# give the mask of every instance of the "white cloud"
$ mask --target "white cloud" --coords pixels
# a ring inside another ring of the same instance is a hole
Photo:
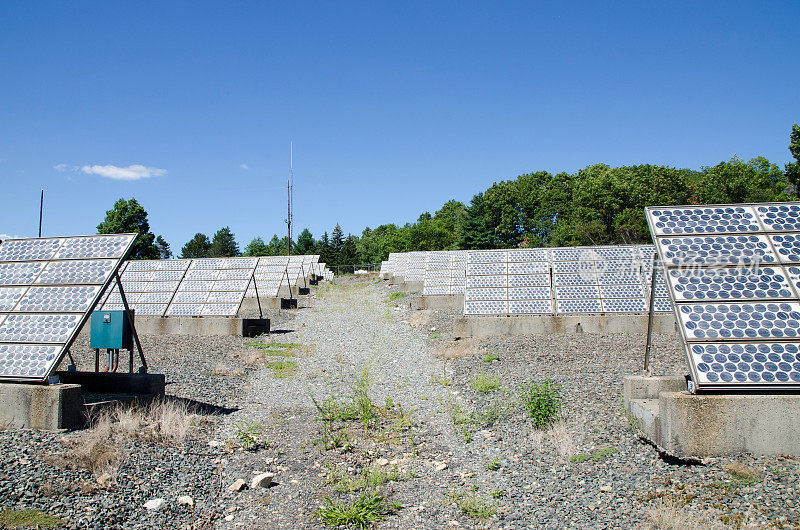
[[[25,237],[26,236],[14,236],[6,234],[0,234],[0,240],[13,239],[17,239]]]
[[[54,165],[53,168],[54,169],[60,172],[62,172],[66,170],[69,167],[68,164],[60,163],[61,164]]]
[[[158,176],[163,176],[168,172],[164,169],[144,166],[139,164],[135,164],[125,167],[120,167],[112,165],[94,165],[90,166],[86,165],[81,167],[81,171],[88,174],[92,174],[107,178],[118,180],[138,180]]]
[[[249,166],[245,163],[241,163],[239,167],[244,170],[249,170]]]

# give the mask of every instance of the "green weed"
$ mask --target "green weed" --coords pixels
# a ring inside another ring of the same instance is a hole
[[[264,435],[264,426],[254,421],[249,422],[243,422],[236,425],[236,429],[234,441],[239,446],[248,451],[256,451],[262,448],[267,448],[269,444]]]
[[[490,376],[483,372],[477,374],[469,381],[468,385],[474,390],[480,393],[488,393],[498,389],[500,386],[499,378]]]
[[[533,421],[534,425],[538,428],[543,428],[555,422],[558,417],[562,404],[562,399],[560,393],[560,386],[553,381],[548,379],[540,383],[533,382],[521,385],[520,390],[521,398]]]
[[[351,525],[363,529],[371,528],[379,522],[384,520],[386,516],[395,512],[400,508],[397,504],[389,503],[385,497],[375,492],[364,491],[359,497],[350,502],[343,502],[334,503],[329,497],[325,499],[326,506],[317,510],[317,514],[324,524],[333,527]]]
[[[285,378],[292,377],[298,366],[296,362],[281,360],[279,361],[270,361],[266,363],[266,367],[271,369],[273,372],[272,377],[277,378]]]
[[[474,519],[479,519],[483,520],[493,517],[497,512],[497,506],[485,498],[472,492],[462,491],[452,488],[446,495],[447,500],[451,503],[455,504],[464,514]]]
[[[485,356],[484,356],[482,360],[487,363],[500,359],[499,355],[492,353]]]
[[[497,457],[496,458],[488,462],[486,466],[486,469],[491,471],[495,471],[501,469],[501,464],[500,459],[501,458]]]
[[[409,293],[403,292],[398,291],[398,292],[393,293],[389,296],[389,300],[393,300],[392,301],[405,297],[409,295]]]

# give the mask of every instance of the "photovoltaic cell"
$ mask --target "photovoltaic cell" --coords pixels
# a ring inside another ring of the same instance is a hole
[[[779,260],[783,263],[800,263],[800,234],[778,234],[774,235],[769,235],[770,239],[777,253]]]
[[[767,237],[762,234],[744,235],[675,237],[664,237],[657,240],[664,259],[664,263],[668,266],[695,265],[711,266],[718,265],[731,265],[772,264],[777,262],[776,257],[769,244]]]
[[[708,206],[706,207],[685,207],[648,209],[648,213],[651,218],[651,226],[654,230],[654,235],[674,235],[744,233],[751,233],[761,231],[752,206]]]
[[[669,271],[668,277],[670,286],[677,299],[683,301],[759,300],[788,299],[794,298],[794,294],[782,269],[770,267],[760,267],[751,269],[744,268],[704,269],[674,269]]]
[[[756,205],[756,212],[768,231],[800,231],[800,206],[796,203],[788,203],[784,204]]]
[[[708,304],[680,305],[678,313],[687,338],[699,340],[764,338],[762,339],[793,338],[800,336],[800,304],[793,302],[787,303],[725,304]]]
[[[743,383],[795,384],[800,383],[800,343],[794,342],[728,343],[716,342],[701,344],[692,344],[689,349],[690,355],[697,368],[699,382],[708,384]]]

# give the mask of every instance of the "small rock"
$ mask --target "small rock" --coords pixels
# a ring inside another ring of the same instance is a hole
[[[148,510],[153,511],[159,511],[164,505],[166,501],[162,498],[156,498],[148,501],[144,503],[144,507]]]
[[[223,444],[222,442],[214,440],[212,440],[208,442],[208,446],[216,448],[222,446]]]
[[[234,517],[233,515],[228,515],[223,519],[228,522],[233,521]]]
[[[389,464],[389,463],[388,459],[384,458],[379,458],[374,462],[378,465],[381,466],[385,466]]]
[[[434,470],[437,472],[445,470],[448,466],[446,462],[434,462]]]
[[[179,496],[177,499],[178,504],[193,507],[194,505],[194,501],[191,496],[185,495],[183,496]]]
[[[612,487],[608,485],[605,485],[600,487],[600,490],[604,492],[608,492],[612,491]]]
[[[105,472],[104,471],[96,480],[97,482],[101,487],[106,488],[112,483],[113,479],[113,478],[109,473]]]
[[[237,479],[236,481],[231,484],[228,488],[228,490],[232,492],[236,492],[240,491],[246,487],[246,482],[242,479]]]
[[[261,473],[253,478],[251,482],[251,489],[262,488],[268,488],[272,483],[273,479],[275,475],[272,473]]]
[[[454,520],[452,520],[448,522],[448,526],[453,527],[460,527],[461,525],[458,521]]]

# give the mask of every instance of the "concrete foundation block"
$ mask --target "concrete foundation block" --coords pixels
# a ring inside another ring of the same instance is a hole
[[[0,388],[0,424],[14,428],[23,428],[47,430],[53,431],[76,428],[85,424],[86,419],[81,387],[76,384],[39,385],[6,383],[1,383]]]
[[[420,292],[424,289],[424,282],[403,282],[402,286],[402,290],[407,293]]]
[[[667,453],[684,458],[700,458],[713,456],[749,453],[756,455],[781,455],[800,456],[800,395],[790,394],[741,394],[707,395],[678,392],[661,392],[659,400],[659,438],[656,443]]]
[[[625,404],[629,418],[644,435],[650,440],[658,440],[660,434],[659,415],[658,417],[659,407],[659,399],[637,399]]]
[[[83,393],[120,394],[141,395],[151,397],[163,396],[165,391],[165,374],[116,373],[100,372],[78,372],[60,371],[56,373],[62,383],[79,386]]]
[[[685,378],[680,376],[657,376],[635,375],[628,375],[623,378],[623,400],[626,412],[631,414],[630,403],[637,400],[658,400],[659,396],[661,392],[680,392],[686,389],[686,385]]]
[[[536,335],[566,333],[645,333],[648,327],[648,315],[616,314],[607,315],[530,315],[508,316],[468,316],[456,318],[453,323],[455,336],[464,337],[512,336],[521,335]],[[653,319],[653,332],[660,334],[678,334],[673,313],[656,314]]]
[[[463,309],[464,303],[464,294],[459,295],[437,295],[433,296],[429,295],[422,295],[417,299],[412,308],[416,310],[433,309]]]

